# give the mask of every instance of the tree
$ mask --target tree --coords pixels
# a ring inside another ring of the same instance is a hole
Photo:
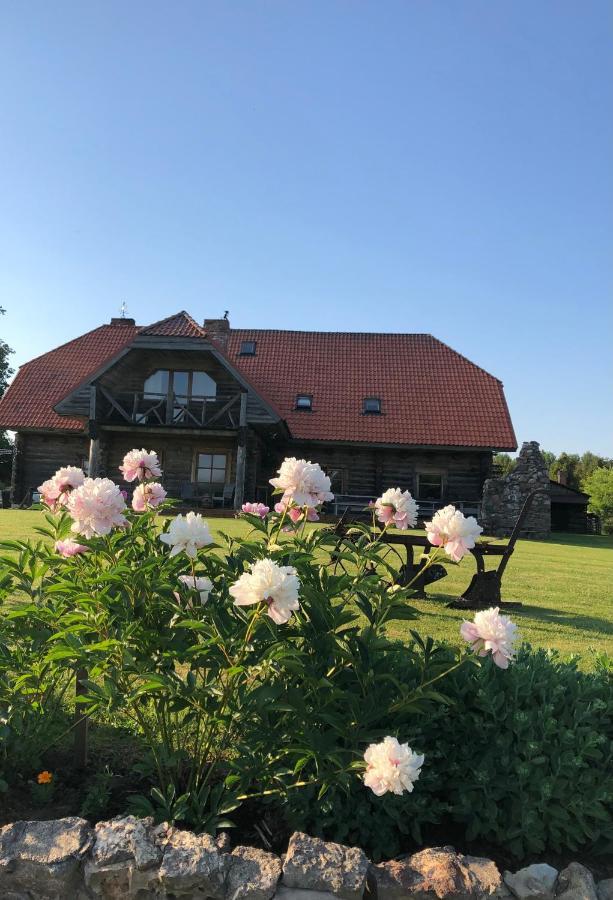
[[[590,495],[590,499],[588,509],[600,517],[604,533],[613,533],[613,468],[603,466],[595,469],[583,482],[582,489]]]
[[[506,453],[496,453],[493,458],[493,463],[499,471],[501,477],[505,477],[512,472],[516,465],[516,460]]]
[[[13,371],[10,365],[10,356],[13,352],[12,348],[0,337],[0,398],[6,390]],[[11,463],[11,456],[8,454],[0,454],[0,485],[7,483],[10,477]],[[0,449],[10,449],[12,444],[6,431],[0,431]],[[5,314],[4,308],[0,307],[0,316]]]

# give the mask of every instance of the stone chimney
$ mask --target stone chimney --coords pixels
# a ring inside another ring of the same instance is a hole
[[[208,337],[210,337],[223,351],[227,350],[230,328],[230,323],[227,314],[221,319],[205,319],[203,325]]]
[[[560,485],[567,486],[568,480],[566,472],[561,469],[557,470],[557,481]]]
[[[534,498],[521,532],[521,536],[542,539],[548,537],[551,531],[550,488],[548,471],[537,441],[523,442],[514,470],[504,477],[487,479],[484,485],[480,520],[486,533],[498,537],[509,536],[512,532],[525,500],[530,493],[538,488],[545,492],[537,494]]]
[[[110,325],[115,326],[135,326],[135,318],[119,317],[112,317],[110,321]]]

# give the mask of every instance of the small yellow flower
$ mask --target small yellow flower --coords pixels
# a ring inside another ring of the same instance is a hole
[[[38,774],[37,779],[38,784],[48,784],[52,783],[53,779],[53,775],[48,771],[43,771]]]

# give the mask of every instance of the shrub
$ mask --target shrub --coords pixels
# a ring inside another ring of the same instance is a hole
[[[107,479],[89,479],[72,466],[62,469],[39,489],[52,514],[42,530],[51,543],[4,545],[17,556],[4,558],[0,595],[17,602],[0,621],[4,705],[12,711],[13,758],[22,750],[28,716],[22,694],[35,698],[33,724],[45,723],[78,672],[82,689],[76,701],[85,713],[130,726],[145,739],[150,755],[142,770],[152,772],[152,791],[132,802],[137,812],[211,831],[228,824],[227,815],[247,798],[265,797],[286,803],[291,815],[381,855],[394,852],[405,834],[419,840],[424,826],[438,821],[449,810],[463,822],[475,813],[470,804],[483,795],[471,788],[475,757],[491,780],[487,760],[499,756],[503,731],[496,718],[504,701],[511,728],[523,707],[511,696],[509,684],[533,690],[510,665],[515,626],[493,609],[479,613],[460,630],[468,645],[461,651],[440,646],[413,633],[409,646],[387,639],[389,622],[414,618],[410,588],[397,586],[393,552],[379,537],[388,528],[414,526],[417,506],[408,492],[390,488],[374,504],[372,526],[357,523],[342,538],[329,528],[305,529],[321,503],[330,499],[329,480],[316,464],[286,459],[273,483],[282,497],[272,513],[260,505],[247,504],[244,515],[252,530],[243,540],[224,539],[215,547],[206,522],[194,512],[159,523],[165,496],[156,453],[134,450],[127,455],[121,470],[127,481],[138,481],[129,511],[117,486]],[[437,548],[425,566],[444,553],[457,562],[474,544],[480,528],[449,506],[428,522],[428,538]],[[485,825],[467,824],[470,835],[506,837],[489,805]],[[87,806],[106,803],[108,784],[101,782]],[[532,764],[543,749],[536,746],[547,734],[529,739]],[[483,719],[483,737],[473,735],[491,705],[494,721]],[[464,719],[456,728],[449,726],[460,708]],[[445,694],[453,687],[453,706]]]
[[[421,843],[431,824],[452,823],[466,842],[497,846],[519,859],[545,852],[579,851],[607,852],[613,839],[613,684],[611,668],[602,659],[594,675],[579,671],[574,660],[562,662],[556,653],[523,647],[508,673],[488,664],[479,669],[463,667],[444,682],[449,705],[432,707],[429,714],[406,723],[403,732],[414,747],[427,748],[427,760],[414,793],[388,798],[383,803],[354,784],[348,792],[334,791],[317,804],[313,793],[292,795],[288,815],[292,826],[329,839],[360,844],[376,859],[404,851],[409,840]],[[392,728],[382,709],[382,726]]]

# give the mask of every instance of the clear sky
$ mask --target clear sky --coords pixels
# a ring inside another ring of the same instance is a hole
[[[112,318],[125,299],[130,314],[142,325],[186,307],[198,320],[229,312],[236,327],[431,332],[503,380],[519,441],[535,439],[548,449],[613,454],[610,362],[613,343],[613,6],[604,0],[231,0],[220,1],[3,0],[0,4],[0,304],[7,308],[0,334],[15,348],[17,364]]]

